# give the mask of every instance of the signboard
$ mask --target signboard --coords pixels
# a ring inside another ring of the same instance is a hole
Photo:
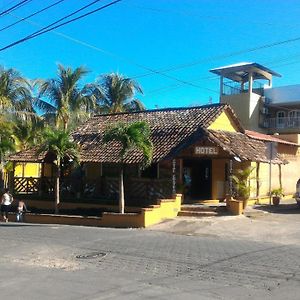
[[[208,147],[196,146],[194,149],[194,153],[197,155],[217,155],[219,154],[219,150],[218,147]]]
[[[276,158],[277,154],[277,143],[273,142],[267,142],[266,145],[267,149],[266,147],[266,155],[269,161],[270,160],[274,160]]]

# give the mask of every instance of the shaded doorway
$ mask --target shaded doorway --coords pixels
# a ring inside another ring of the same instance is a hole
[[[183,165],[183,180],[185,188],[184,194],[186,199],[197,200],[202,200],[211,199],[211,186],[212,160],[184,160]]]

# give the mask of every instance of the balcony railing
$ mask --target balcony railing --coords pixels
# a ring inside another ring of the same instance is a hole
[[[244,88],[242,91],[241,87],[241,85],[240,83],[232,82],[227,82],[223,83],[223,95],[234,95],[243,93],[247,93],[249,89],[249,84],[247,83],[244,84]],[[259,82],[255,81],[253,82],[252,91],[260,95],[262,95],[263,89],[263,85]]]
[[[266,128],[285,129],[289,129],[287,128],[294,129],[300,129],[300,116],[299,118],[295,117],[293,118],[287,117],[283,117],[281,118],[269,118],[265,119],[264,124]]]

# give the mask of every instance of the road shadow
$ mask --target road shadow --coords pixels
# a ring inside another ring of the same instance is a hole
[[[0,227],[21,227],[36,226],[41,226],[43,225],[32,223],[24,223],[12,222],[4,223],[6,222],[1,222],[0,225]]]
[[[296,203],[294,204],[284,204],[284,203],[276,206],[272,205],[258,205],[253,207],[253,210],[258,211],[263,211],[276,214],[300,214],[300,208]]]

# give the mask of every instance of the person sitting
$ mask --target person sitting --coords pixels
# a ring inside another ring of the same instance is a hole
[[[16,220],[18,222],[23,222],[24,220],[24,216],[27,211],[28,211],[25,203],[23,200],[19,200],[17,209]]]

